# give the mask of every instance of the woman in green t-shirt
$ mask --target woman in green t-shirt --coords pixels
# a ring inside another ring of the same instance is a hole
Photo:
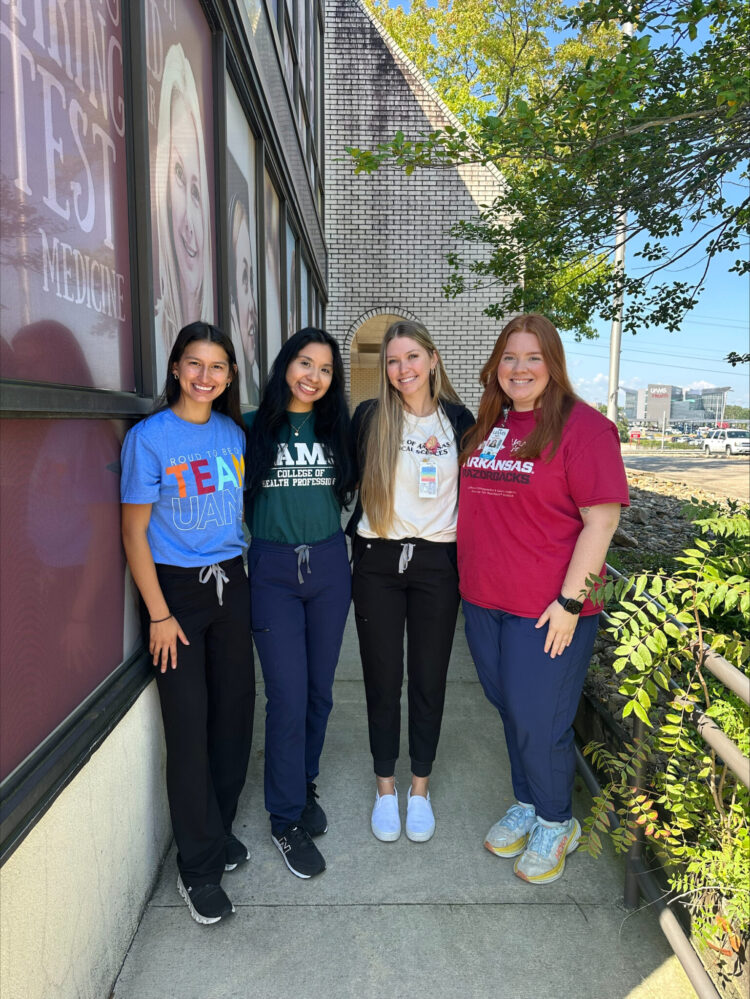
[[[263,671],[266,692],[265,803],[270,816],[272,837],[289,869],[298,877],[310,878],[326,869],[324,860],[311,838],[327,831],[327,819],[316,799],[316,780],[332,698],[332,686],[351,596],[351,578],[345,539],[340,525],[341,509],[351,499],[354,483],[351,428],[344,388],[344,370],[336,341],[327,332],[309,327],[297,332],[284,344],[275,361],[257,411],[244,417],[247,428],[245,517],[252,537],[248,558],[253,635]]]

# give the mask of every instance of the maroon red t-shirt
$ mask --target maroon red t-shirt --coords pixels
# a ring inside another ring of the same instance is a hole
[[[585,403],[577,402],[567,420],[557,452],[549,463],[543,459],[516,459],[514,453],[536,424],[534,412],[510,412],[504,425],[509,431],[494,459],[480,457],[483,448],[479,447],[461,468],[457,533],[460,593],[471,604],[536,619],[559,594],[583,522],[578,508],[611,503],[629,505],[628,488],[617,429],[609,419]],[[598,609],[587,599],[581,614],[593,615]]]

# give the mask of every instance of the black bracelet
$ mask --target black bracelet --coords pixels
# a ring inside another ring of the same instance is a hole
[[[174,616],[170,613],[168,616],[161,619],[154,620],[150,619],[150,624],[162,623],[167,620],[168,620]]]

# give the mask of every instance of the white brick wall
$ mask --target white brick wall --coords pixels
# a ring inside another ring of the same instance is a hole
[[[498,171],[478,165],[418,170],[409,178],[395,166],[384,166],[374,174],[356,176],[345,146],[371,148],[400,130],[409,138],[456,121],[426,80],[358,0],[327,0],[325,44],[326,88],[326,236],[329,249],[329,301],[326,326],[341,344],[348,376],[350,361],[349,344],[363,322],[372,315],[391,313],[420,320],[434,337],[452,382],[467,405],[476,413],[480,394],[478,375],[503,325],[482,312],[498,295],[490,288],[468,291],[449,302],[441,291],[450,273],[445,254],[454,250],[466,257],[482,254],[484,248],[464,243],[449,234],[451,224],[476,216],[479,206],[490,203],[502,185]]]

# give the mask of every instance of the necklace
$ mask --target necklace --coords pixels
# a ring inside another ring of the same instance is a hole
[[[287,414],[290,426],[293,433],[295,437],[299,436],[301,430],[309,419],[313,412],[313,409],[311,409],[299,425],[295,427],[291,420],[291,414],[289,413]]]

